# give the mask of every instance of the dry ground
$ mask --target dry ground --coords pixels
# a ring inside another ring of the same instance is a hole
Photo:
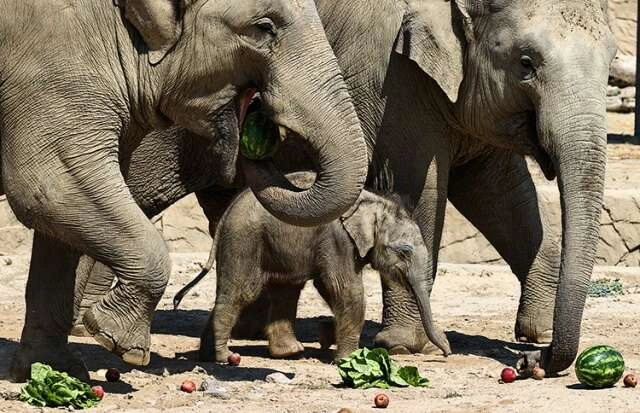
[[[231,347],[242,355],[241,366],[233,367],[197,361],[198,337],[214,299],[215,276],[206,277],[196,292],[185,298],[181,310],[172,311],[171,300],[173,294],[197,272],[206,258],[206,253],[174,254],[174,275],[158,310],[153,328],[152,361],[147,368],[134,369],[99,347],[89,338],[72,339],[74,349],[82,354],[96,384],[102,384],[108,394],[96,411],[253,412],[334,412],[345,406],[355,413],[373,411],[372,402],[376,390],[354,390],[341,388],[336,368],[327,362],[331,356],[318,350],[316,318],[330,313],[313,288],[307,287],[302,296],[297,328],[299,337],[306,347],[305,355],[299,360],[273,360],[268,358],[264,342],[234,341]],[[527,412],[531,411],[568,412],[640,411],[640,388],[634,390],[618,387],[602,390],[587,390],[579,385],[572,370],[560,378],[518,381],[512,384],[498,384],[498,377],[502,367],[515,363],[516,357],[509,349],[527,348],[512,341],[519,286],[506,267],[450,265],[441,265],[433,296],[434,315],[447,332],[455,354],[446,359],[439,355],[394,356],[399,363],[416,365],[432,382],[427,389],[396,389],[387,391],[391,399],[389,412]],[[637,309],[640,304],[640,268],[597,268],[595,277],[621,278],[627,295],[588,299],[583,324],[581,347],[597,344],[609,344],[619,349],[624,355],[628,371],[640,372],[640,325],[637,321]],[[9,398],[22,386],[6,381],[12,353],[16,348],[24,318],[24,289],[28,264],[28,256],[0,257],[0,285],[4,286],[0,304],[0,385],[1,395]],[[635,189],[640,179],[640,148],[629,145],[610,145],[608,184]],[[366,273],[367,321],[362,344],[369,345],[380,321],[381,303],[379,280],[374,272]],[[213,398],[202,393],[186,394],[178,391],[179,384],[187,377],[201,383],[209,375],[215,376],[228,391],[229,399]],[[614,133],[629,133],[633,125],[632,116],[610,116],[610,130]],[[36,409],[17,401],[0,399],[0,411],[32,411]],[[117,366],[123,373],[121,383],[106,383],[100,369]],[[266,383],[265,377],[276,370],[293,378],[290,384]]]

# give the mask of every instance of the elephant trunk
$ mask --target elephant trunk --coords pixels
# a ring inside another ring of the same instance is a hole
[[[415,296],[424,329],[427,336],[432,343],[442,350],[444,355],[447,356],[451,354],[450,345],[446,336],[443,331],[434,325],[430,300],[430,295],[433,285],[433,278],[429,276],[427,269],[432,267],[429,259],[425,260],[419,257],[428,257],[428,253],[424,247],[424,251],[414,255],[414,260],[408,273],[407,278]]]
[[[558,289],[556,294],[553,327],[552,345],[543,353],[542,364],[547,373],[555,373],[568,368],[576,357],[579,344],[581,321],[594,263],[599,236],[599,226],[603,200],[606,157],[606,122],[604,82],[586,82],[579,86],[570,87],[566,94],[556,95],[557,102],[542,102],[541,107],[546,108],[544,112],[539,112],[538,128],[541,144],[551,157],[557,174],[562,214],[562,241],[561,264]]]
[[[281,39],[283,55],[279,57],[280,64],[273,65],[268,89],[260,92],[267,107],[271,108],[275,122],[287,128],[304,139],[308,144],[317,172],[317,179],[310,188],[303,190],[294,186],[276,169],[271,161],[253,161],[241,159],[247,182],[262,205],[272,214],[285,222],[301,226],[313,226],[329,222],[337,218],[355,202],[363,187],[367,172],[368,159],[364,136],[336,59],[328,43],[313,3],[308,0],[309,5],[305,8],[299,31],[291,30]]]

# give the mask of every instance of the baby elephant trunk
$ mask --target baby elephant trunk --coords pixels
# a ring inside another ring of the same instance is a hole
[[[425,254],[415,254],[413,258],[413,262],[407,274],[407,279],[413,291],[420,313],[425,332],[429,340],[435,345],[442,350],[445,357],[451,354],[451,349],[447,338],[443,331],[434,324],[431,307],[430,299],[430,295],[433,285],[433,277],[430,277],[428,269],[431,264],[428,259],[423,258],[428,256],[425,251]]]

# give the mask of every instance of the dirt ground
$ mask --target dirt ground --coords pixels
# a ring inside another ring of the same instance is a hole
[[[198,338],[214,300],[215,276],[208,276],[195,291],[184,299],[180,310],[173,311],[171,301],[174,293],[196,274],[207,257],[206,253],[173,254],[174,275],[156,314],[153,330],[151,364],[144,368],[134,369],[96,345],[90,338],[72,338],[73,348],[81,354],[90,370],[94,384],[102,384],[108,395],[94,411],[248,412],[335,412],[344,406],[355,413],[374,411],[372,400],[377,390],[342,389],[336,367],[328,362],[332,355],[321,351],[317,342],[316,320],[331,313],[310,285],[304,290],[298,315],[297,332],[306,349],[303,357],[296,360],[269,359],[265,341],[232,341],[232,349],[242,355],[241,366],[235,367],[197,361]],[[514,351],[531,347],[513,342],[513,329],[519,293],[518,283],[507,267],[442,264],[433,293],[433,310],[438,323],[446,329],[454,354],[446,359],[440,355],[393,356],[401,364],[415,365],[432,382],[428,388],[386,390],[391,400],[388,412],[526,412],[531,411],[564,412],[579,408],[580,412],[640,411],[640,389],[626,389],[619,385],[611,389],[588,390],[579,385],[572,368],[563,376],[540,381],[524,380],[509,384],[498,384],[501,368],[516,363]],[[620,278],[626,291],[625,295],[588,299],[583,322],[581,348],[597,344],[611,344],[623,353],[628,371],[640,374],[640,323],[636,322],[640,302],[640,268],[597,267],[594,278]],[[22,385],[7,381],[10,359],[17,346],[24,318],[24,290],[28,265],[28,256],[0,257],[0,285],[4,286],[0,301],[0,310],[4,315],[0,320],[0,411],[25,412],[37,410],[12,398]],[[628,172],[640,170],[640,147],[617,143],[609,146],[610,172],[607,182],[624,181],[627,188],[637,188],[638,175]],[[367,321],[362,340],[364,345],[370,345],[381,317],[381,297],[378,275],[369,270],[366,274]],[[201,392],[186,394],[177,390],[184,379],[191,379],[199,383],[211,375],[224,387],[223,397],[206,396]],[[633,126],[632,116],[610,117],[610,129],[614,133],[630,133]],[[103,368],[116,367],[123,373],[120,383],[105,383]],[[264,379],[272,372],[282,372],[293,380],[288,384],[269,383]]]

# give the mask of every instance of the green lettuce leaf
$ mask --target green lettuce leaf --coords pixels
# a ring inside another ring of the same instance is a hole
[[[31,369],[31,375],[27,385],[21,389],[20,400],[36,406],[45,407],[71,406],[77,409],[82,409],[91,407],[96,405],[100,400],[92,391],[90,386],[73,377],[71,377],[66,373],[53,370],[50,366],[40,363],[33,363]]]
[[[429,384],[428,380],[420,375],[416,367],[410,366],[400,367],[390,358],[386,349],[382,348],[378,348],[371,350],[365,348],[355,350],[347,357],[338,361],[338,371],[345,385],[355,388],[364,389],[375,387],[386,389],[392,386],[401,387],[406,387],[410,386],[423,387]]]

